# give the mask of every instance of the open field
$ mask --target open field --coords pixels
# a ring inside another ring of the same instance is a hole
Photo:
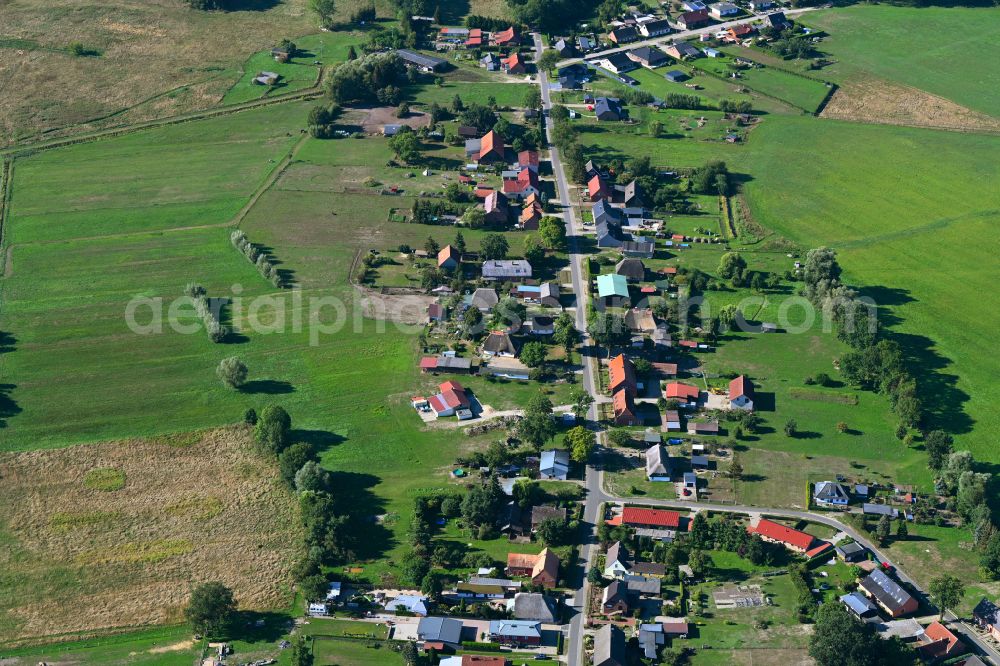
[[[189,627],[181,625],[142,630],[122,635],[100,637],[45,646],[35,646],[23,648],[4,648],[5,663],[15,666],[33,666],[41,661],[49,663],[72,663],[84,666],[119,666],[126,663],[132,666],[188,666],[202,655],[202,644],[193,640]]]
[[[885,79],[924,90],[976,111],[997,116],[1000,105],[1000,75],[995,68],[983,64],[1000,61],[1000,17],[993,8],[933,7],[897,7],[886,5],[859,5],[808,14],[805,22],[827,31],[830,35],[818,47],[837,62],[824,70],[822,76],[844,84],[872,79]]]
[[[1000,323],[995,308],[983,307],[980,286],[994,283],[1000,274],[987,244],[979,241],[989,236],[1000,215],[1000,194],[989,185],[1000,175],[994,156],[1000,145],[999,138],[910,128],[856,125],[837,121],[787,117],[769,119],[752,133],[752,157],[746,168],[753,175],[745,190],[757,220],[805,247],[828,245],[837,249],[847,282],[862,287],[883,309],[885,320],[911,359],[931,416],[928,426],[944,428],[956,434],[959,447],[971,449],[978,459],[996,460],[994,442],[1000,426],[993,406],[1000,395],[991,378],[997,373],[991,350],[992,333]],[[809,409],[820,409],[819,403],[810,403]]]
[[[81,6],[71,0],[44,3],[33,0],[20,0],[0,6],[1,37],[19,39],[14,48],[0,45],[0,77],[4,82],[0,99],[0,135],[6,143],[40,132],[76,125],[92,126],[96,120],[116,113],[115,122],[144,120],[217,105],[240,75],[240,65],[252,53],[270,48],[283,37],[295,38],[316,31],[315,21],[309,14],[305,0],[274,3],[265,0],[252,10],[228,12],[201,12],[190,9],[185,3],[162,0]],[[74,57],[65,50],[75,41],[102,52],[99,57]]]
[[[792,74],[777,68],[765,66],[761,68],[746,69],[740,70],[740,78],[735,81],[742,85],[787,103],[811,114],[817,109],[828,93],[828,87],[822,81]],[[731,58],[727,56],[720,58],[709,58],[699,59],[693,66],[721,77],[729,77]],[[747,54],[743,58],[752,60],[752,54]]]
[[[0,454],[0,474],[5,479],[0,494],[0,539],[4,543],[0,584],[0,633],[7,639],[88,632],[116,627],[178,621],[191,582],[219,579],[232,587],[243,609],[275,608],[290,603],[289,568],[297,555],[296,502],[278,478],[276,466],[255,452],[248,430],[236,427],[182,436],[120,441],[49,451]],[[120,489],[87,487],[88,474],[95,469],[117,470],[125,480]],[[250,575],[265,570],[266,576]]]

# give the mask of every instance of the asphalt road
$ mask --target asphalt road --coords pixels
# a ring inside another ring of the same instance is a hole
[[[580,348],[589,348],[593,345],[586,333],[586,306],[590,291],[584,283],[582,262],[585,258],[578,248],[583,232],[572,206],[571,188],[556,147],[550,145],[551,159],[559,201],[563,207],[563,217],[566,223],[573,290],[576,296],[576,324],[584,337]],[[843,532],[873,552],[881,562],[892,562],[869,538],[830,514],[778,508],[650,499],[633,500],[646,505],[691,510],[695,509],[744,514],[754,513],[787,518],[805,519],[827,525]],[[588,464],[585,477],[586,497],[582,525],[583,534],[578,563],[586,571],[596,550],[596,526],[600,507],[605,503],[623,503],[625,499],[605,493],[603,483],[603,471]],[[570,623],[567,644],[567,655],[569,666],[581,666],[586,663],[583,648],[583,623],[589,586],[584,575],[580,586],[575,592],[576,613]],[[945,616],[946,623],[969,645],[974,645],[981,656],[985,656],[995,664],[1000,665],[1000,651],[981,639],[973,629],[949,611]],[[594,357],[584,357],[584,384],[588,392],[597,399],[601,397],[597,388],[595,373],[599,367]],[[546,129],[550,136],[552,121],[548,114],[552,106],[546,71],[539,71],[538,76],[543,106],[546,113]],[[612,49],[595,54],[588,54],[588,58],[640,46],[697,35],[707,30],[674,33],[670,36],[631,44],[623,49]],[[896,576],[926,599],[928,595],[907,574],[896,567]],[[711,32],[752,21],[756,17],[713,26]],[[540,35],[533,34],[536,61],[544,48]],[[597,405],[596,401],[588,415],[590,422],[597,423]],[[814,8],[786,11],[787,16],[799,15]],[[565,60],[560,65],[577,62],[582,59]]]
[[[631,43],[621,47],[617,47],[589,53],[585,57],[566,59],[558,63],[558,68],[576,63],[600,58],[613,53],[622,52],[643,46],[651,46],[698,36],[702,34],[712,34],[739,25],[750,23],[761,20],[766,13],[759,15],[716,24],[694,30],[674,32],[670,34]],[[794,17],[821,8],[819,7],[808,7],[804,8],[787,10],[783,12],[786,17]]]

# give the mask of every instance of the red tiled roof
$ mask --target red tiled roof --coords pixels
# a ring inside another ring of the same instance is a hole
[[[671,266],[661,268],[660,272],[663,274],[672,275],[677,274],[677,267]]]
[[[623,388],[634,394],[637,391],[634,367],[632,363],[623,353],[610,360],[608,368],[609,374],[609,387],[614,393]]]
[[[805,556],[810,559],[832,548],[831,544],[825,541],[819,541],[818,545],[806,551]]]
[[[688,340],[680,340],[678,344],[683,347],[692,348],[696,348],[698,343],[696,341]]]
[[[741,375],[733,379],[729,384],[729,399],[732,400],[742,396],[752,396],[754,389],[753,384],[745,375]]]
[[[666,621],[661,623],[664,633],[671,634],[687,634],[689,629],[688,623],[683,621],[674,621],[668,622]]]
[[[674,511],[633,507],[627,507],[623,509],[622,518],[622,523],[628,525],[653,525],[658,527],[673,528],[679,527],[680,523],[680,514]]]
[[[433,369],[437,367],[437,357],[425,357],[420,360],[419,368],[423,369]]]
[[[432,396],[427,400],[431,408],[436,412],[443,412],[447,410],[448,406],[442,396],[440,394]]]
[[[673,234],[671,237],[672,240],[679,241],[683,241],[685,240],[685,236],[681,234]],[[676,272],[676,269],[673,271]]]
[[[505,58],[502,59],[502,63],[509,69],[513,69],[518,67],[522,67],[526,64],[524,60],[519,52],[516,52]]]
[[[729,32],[734,36],[738,37],[748,35],[754,32],[751,26],[745,24],[729,27]]]
[[[748,526],[746,531],[787,544],[802,550],[807,551],[812,547],[815,540],[813,536],[778,523],[765,519],[761,519],[756,526]]]
[[[678,382],[671,382],[667,384],[665,391],[665,398],[670,399],[697,400],[700,392],[697,387]]]
[[[678,364],[674,363],[656,362],[652,363],[653,369],[662,375],[671,376],[675,376],[678,371]]]
[[[461,255],[458,250],[449,244],[440,249],[438,256],[438,265],[440,266],[444,264],[449,258],[459,263],[461,259]]]
[[[594,175],[588,182],[588,192],[592,198],[601,194],[606,193],[607,189],[605,182],[600,175]]]
[[[612,402],[613,402],[614,415],[616,419],[624,415],[633,416],[635,412],[634,402],[631,393],[625,388],[621,388],[613,394]]]
[[[495,131],[491,130],[484,135],[480,141],[480,150],[476,158],[479,161],[492,154],[495,158],[503,159],[505,151],[504,141]]]
[[[644,286],[640,288],[640,293],[647,294],[654,294],[657,292],[657,288],[654,286]]]
[[[451,408],[468,407],[470,403],[464,391],[444,390],[441,394],[446,404]]]
[[[518,153],[518,162],[522,167],[533,166],[538,166],[539,162],[539,155],[537,151],[529,150],[523,150]]]
[[[477,198],[485,199],[488,196],[495,191],[492,187],[481,186],[483,187],[477,187],[474,193]]]
[[[535,190],[539,189],[539,181],[536,173],[528,169],[522,169],[518,174],[516,179],[505,179],[503,182],[503,193],[520,193],[532,186]]]
[[[439,385],[439,390],[443,392],[443,391],[448,390],[460,391],[464,392],[464,387],[458,382],[453,380],[449,380],[444,382]]]
[[[925,635],[931,642],[917,647],[917,651],[935,658],[946,657],[961,653],[966,648],[955,634],[939,621],[935,622],[925,628]]]
[[[685,12],[678,17],[678,22],[686,23],[699,20],[706,20],[709,18],[707,10],[702,9],[700,10]]]
[[[502,44],[514,41],[517,39],[516,33],[514,27],[507,28],[508,29],[495,33],[493,37],[495,43]]]

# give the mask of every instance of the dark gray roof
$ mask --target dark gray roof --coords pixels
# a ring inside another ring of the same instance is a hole
[[[552,623],[556,621],[556,610],[554,600],[541,593],[535,593],[524,592],[515,594],[513,606],[513,617],[518,620],[533,620],[546,623]]]
[[[595,112],[598,117],[609,113],[619,119],[622,117],[622,108],[619,98],[598,97],[595,101]]]
[[[659,578],[636,575],[626,575],[623,579],[626,584],[629,591],[640,594],[654,596],[659,595],[661,591],[661,584]]]
[[[860,587],[876,598],[886,607],[896,612],[904,610],[904,607],[912,601],[913,597],[897,583],[881,570],[877,569],[860,582]]]
[[[405,61],[423,67],[436,68],[446,64],[447,60],[405,49],[398,49],[396,52],[399,57]]]
[[[816,483],[814,495],[815,499],[829,502],[836,501],[849,501],[849,495],[842,485],[838,483],[829,481],[825,481]]]
[[[895,508],[888,505],[871,503],[863,503],[863,513],[870,515],[886,515],[894,519],[898,516],[898,510]]]
[[[658,49],[647,46],[643,46],[632,50],[633,56],[644,62],[654,65],[666,61],[667,57],[663,52]]]
[[[422,640],[433,641],[439,641],[458,645],[461,641],[461,634],[463,626],[461,621],[453,618],[433,617],[426,617],[421,619],[418,625],[418,635]]]
[[[628,278],[635,280],[642,280],[645,275],[645,266],[640,259],[634,258],[624,258],[615,266],[616,274],[624,275]]]
[[[482,273],[483,277],[503,278],[512,277],[531,277],[532,273],[532,266],[528,261],[524,260],[488,260],[483,263],[482,268]]]
[[[607,623],[596,632],[594,644],[593,666],[626,666],[626,647],[625,636],[622,629]]]

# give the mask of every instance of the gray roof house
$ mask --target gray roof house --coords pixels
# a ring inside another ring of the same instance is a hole
[[[625,242],[621,232],[620,226],[612,224],[609,222],[597,222],[596,226],[597,246],[603,248],[621,248]]]
[[[619,226],[621,225],[623,218],[621,210],[612,206],[610,202],[607,198],[602,198],[593,204],[591,211],[595,224],[601,224],[602,222]]]
[[[522,620],[490,620],[488,634],[491,640],[503,644],[538,644],[541,638],[541,625],[537,622]]]
[[[643,280],[645,276],[645,266],[641,260],[637,258],[624,258],[618,262],[615,267],[615,272],[626,277],[629,282],[639,282]]]
[[[523,592],[516,594],[509,605],[515,620],[532,620],[547,623],[555,623],[557,619],[557,613],[554,601],[549,597],[541,593]]]
[[[596,116],[599,121],[618,121],[624,119],[626,115],[619,98],[599,97],[595,101],[595,112]]]
[[[680,82],[686,80],[688,77],[686,73],[682,71],[678,70],[669,70],[665,75],[666,79],[672,82]]]
[[[594,643],[593,666],[626,666],[626,643],[625,636],[622,630],[616,626],[607,623],[596,632]]]
[[[539,474],[542,479],[549,479],[566,480],[569,470],[569,451],[561,449],[551,449],[542,452],[540,457]]]
[[[605,56],[598,61],[601,67],[615,74],[620,74],[637,69],[640,66],[624,52],[615,52]]]
[[[835,547],[835,551],[840,558],[846,562],[855,562],[866,559],[867,555],[867,550],[860,544],[856,542],[852,542],[844,544],[839,544]]]
[[[439,71],[447,64],[447,60],[405,49],[399,49],[395,52],[404,62],[425,72],[432,72]]]
[[[505,260],[488,260],[483,263],[482,268],[482,278],[489,280],[519,280],[532,277],[532,265],[526,260]]]
[[[664,65],[668,60],[666,55],[660,49],[647,46],[642,46],[628,52],[629,58],[647,68],[655,68]]]
[[[643,651],[643,655],[648,659],[655,660],[657,656],[657,650],[666,643],[666,638],[660,623],[652,624],[641,624],[639,629],[638,640],[640,646]]]
[[[638,240],[624,241],[621,246],[622,251],[625,256],[630,257],[653,258],[655,251],[655,245],[652,241]]]
[[[628,592],[646,596],[659,596],[661,592],[661,582],[659,578],[639,575],[627,575],[622,578],[627,586]]]
[[[397,611],[401,609],[416,615],[426,616],[428,611],[427,604],[427,597],[416,595],[400,595],[386,603],[384,607],[388,611]]]
[[[497,305],[499,300],[497,292],[491,288],[477,288],[473,293],[471,297],[470,306],[478,309],[483,312],[487,312]]]
[[[850,612],[858,618],[863,620],[869,618],[877,617],[877,608],[869,599],[859,592],[855,591],[841,596],[840,600]]]
[[[885,504],[863,503],[863,513],[867,515],[889,516],[892,520],[898,518],[898,509]]]
[[[671,466],[668,454],[665,448],[662,444],[655,444],[646,450],[646,471],[647,479],[651,481],[670,481],[671,477]]]
[[[618,578],[627,573],[630,569],[630,556],[628,550],[620,541],[616,541],[615,543],[608,547],[605,558],[605,566],[604,575],[609,578]]]
[[[858,589],[880,606],[884,610],[894,618],[916,611],[919,605],[918,601],[880,569],[876,569],[868,576],[861,581]]]
[[[648,38],[651,37],[655,37],[671,33],[672,28],[668,20],[664,19],[660,19],[658,20],[648,21],[639,25],[639,30],[642,35]]]
[[[827,506],[845,506],[849,504],[850,498],[848,491],[839,483],[831,481],[822,481],[815,484],[814,488],[813,499],[817,504]]]
[[[547,307],[560,307],[560,287],[558,283],[552,282],[545,282],[540,285],[539,298],[540,304]]]
[[[441,642],[455,646],[460,645],[463,626],[461,621],[453,618],[435,617],[425,617],[420,620],[417,630],[418,639],[424,641]]]

